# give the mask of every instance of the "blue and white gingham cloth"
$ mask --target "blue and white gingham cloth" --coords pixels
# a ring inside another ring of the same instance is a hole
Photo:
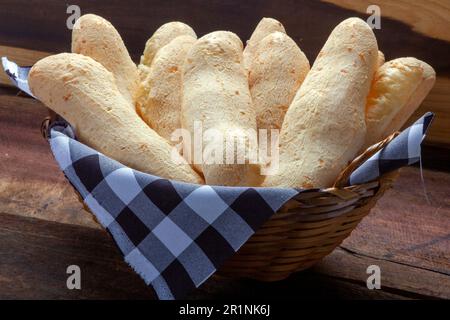
[[[165,179],[131,169],[77,141],[71,126],[65,122],[54,122],[49,129],[49,141],[53,155],[67,178],[99,221],[110,233],[122,252],[126,261],[143,279],[147,284],[152,286],[160,299],[175,299],[182,298],[193,289],[201,285],[254,234],[257,229],[288,201],[305,190],[284,188],[223,187],[191,184]],[[361,184],[375,180],[381,175],[420,160],[420,144],[433,117],[433,113],[427,113],[360,166],[350,175],[349,184]],[[29,68],[22,68],[2,57],[4,69],[16,86],[30,94],[27,81]]]

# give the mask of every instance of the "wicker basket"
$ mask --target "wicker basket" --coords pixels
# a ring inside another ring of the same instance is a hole
[[[302,270],[312,266],[334,250],[353,230],[358,224],[370,211],[377,201],[392,184],[397,176],[397,171],[382,176],[379,180],[365,184],[344,187],[353,170],[393,139],[399,133],[395,133],[384,140],[369,148],[347,166],[339,176],[333,187],[325,190],[318,191],[314,189],[301,193],[289,201],[247,241],[237,253],[220,268],[218,275],[229,277],[243,277],[266,281],[275,281],[284,279],[294,272]],[[42,125],[42,133],[47,139],[48,127],[49,123],[55,120],[55,114],[51,113],[49,117],[45,119]],[[78,192],[76,192],[80,201],[84,206],[85,210],[89,211]]]
[[[368,158],[382,148],[398,134],[397,132],[370,148],[351,162],[338,178],[333,188],[320,191],[314,190],[302,193],[289,201],[247,241],[243,247],[220,269],[220,275],[231,277],[245,277],[263,281],[276,281],[284,279],[294,272],[309,268],[334,250],[353,230],[358,224],[370,211],[377,201],[392,184],[397,176],[398,171],[383,175],[380,179],[366,184],[344,187],[351,173]]]

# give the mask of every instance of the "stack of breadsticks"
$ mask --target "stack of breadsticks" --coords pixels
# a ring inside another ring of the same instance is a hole
[[[245,46],[236,34],[226,31],[216,31],[198,38],[193,29],[182,22],[170,22],[160,27],[147,42],[139,66],[133,62],[117,30],[107,20],[89,13],[76,21],[72,37],[72,52],[50,56],[35,63],[29,75],[29,84],[34,96],[73,125],[80,141],[132,168],[165,178],[200,184],[239,186],[299,187],[305,188],[330,187],[340,173],[361,151],[399,129],[419,106],[434,84],[435,74],[431,66],[414,58],[399,58],[385,63],[372,30],[365,22],[357,18],[346,19],[334,29],[311,67],[308,59],[279,22],[270,18],[262,19]],[[257,156],[259,144],[247,134],[261,130],[280,131],[276,140],[279,152],[277,171],[266,177],[261,170],[266,164]],[[196,139],[183,136],[182,141],[175,139],[177,131],[194,135],[199,123],[204,132],[215,132]],[[230,154],[241,161],[220,161]],[[193,161],[195,149],[200,151],[200,160]],[[246,148],[235,148],[234,141],[239,141]]]

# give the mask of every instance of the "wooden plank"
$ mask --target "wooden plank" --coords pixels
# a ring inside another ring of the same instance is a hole
[[[153,294],[124,262],[109,236],[104,231],[81,227],[4,214],[0,214],[0,253],[2,257],[0,264],[0,298],[35,299],[95,299],[154,298]],[[320,263],[308,271],[295,274],[283,281],[272,283],[266,283],[242,279],[230,279],[215,277],[190,296],[191,299],[246,298],[287,299],[361,298],[370,299],[429,298],[448,298],[450,294],[450,282],[448,276],[434,272],[367,257],[337,249]],[[376,264],[380,267],[382,273],[382,290],[370,290],[366,288],[367,266]],[[66,270],[69,265],[77,265],[81,268],[82,290],[68,290],[65,285],[67,277]]]
[[[0,299],[117,299],[133,298],[138,299],[148,299],[153,297],[152,291],[145,285],[143,281],[126,266],[115,246],[104,231],[57,223],[45,222],[41,220],[14,216],[1,213],[0,218]],[[67,277],[66,270],[69,265],[78,265],[81,270],[81,290],[69,290],[66,285]]]
[[[0,213],[0,299],[154,299],[154,294],[124,262],[109,236],[105,231]],[[213,277],[191,295],[189,299],[221,299],[225,298],[288,299],[396,299],[424,297],[430,298],[442,293],[428,289],[432,285],[416,281],[416,277],[410,277],[409,282],[414,288],[423,284],[425,289],[413,294],[407,292],[405,297],[401,287],[397,290],[368,290],[365,284],[365,268],[374,261],[339,251],[336,257],[332,254],[327,260],[312,271],[298,273],[283,281],[272,283],[263,283],[250,280]],[[81,270],[81,290],[68,290],[66,286],[67,275],[66,270],[69,265],[78,265]],[[388,267],[381,261],[381,269],[387,271],[383,278],[393,278],[395,274],[388,272]],[[337,270],[346,269],[357,260],[359,261],[352,267],[353,274],[345,274]],[[406,272],[405,277],[409,275],[409,269],[403,267],[402,272]],[[395,286],[386,280],[386,287]]]
[[[450,275],[446,275],[413,266],[396,263],[381,259],[373,258],[340,248],[338,248],[331,254],[326,257],[318,264],[311,268],[310,272],[322,274],[341,279],[352,280],[362,286],[367,290],[366,283],[368,277],[367,270],[369,266],[375,265],[379,267],[381,272],[381,277],[380,282],[382,291],[388,293],[395,294],[415,299],[424,299],[433,298],[450,299]]]
[[[368,218],[364,219],[347,239],[343,242],[343,247],[351,251],[363,255],[409,265],[443,274],[450,276],[450,174],[446,173],[426,170],[423,171],[426,193],[422,184],[419,170],[415,168],[403,168],[400,176],[393,188],[380,199]]]
[[[341,300],[345,299],[387,300],[391,299],[400,300],[410,299],[410,297],[392,293],[382,290],[368,290],[362,280],[357,282],[352,280],[344,279],[331,276],[317,272],[304,271],[294,274],[286,280],[275,282],[260,282],[248,279],[229,279],[213,277],[204,284],[201,288],[190,295],[190,299],[218,299],[223,300],[232,298],[239,299],[302,300]]]
[[[15,213],[45,219],[94,227],[99,227],[93,220],[90,214],[84,211],[72,189],[59,169],[49,149],[48,144],[40,133],[40,126],[43,119],[47,116],[47,112],[41,103],[33,99],[13,95],[17,89],[0,89],[0,212]]]
[[[39,60],[47,56],[51,55],[51,53],[47,52],[40,51],[20,48],[0,45],[0,57],[7,57],[11,60],[15,61],[18,65],[23,66],[30,66]],[[11,85],[11,82],[7,76],[3,71],[0,74],[0,85]]]
[[[368,6],[372,5],[376,5],[380,7],[382,17],[388,17],[403,22],[409,26],[415,31],[435,38],[450,41],[450,35],[449,31],[450,21],[450,1],[446,0],[440,0],[436,1],[426,0],[413,1],[407,0],[398,0],[394,1],[384,0],[321,0],[341,7],[357,11],[361,13],[366,13]]]

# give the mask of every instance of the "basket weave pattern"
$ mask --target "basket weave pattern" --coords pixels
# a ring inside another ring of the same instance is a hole
[[[264,281],[275,281],[287,278],[291,273],[305,269],[313,265],[330,253],[349,235],[361,220],[365,217],[394,180],[396,174],[388,174],[378,181],[362,185],[348,187],[341,189],[334,188],[330,190],[301,193],[296,198],[292,199],[251,237],[232,259],[226,262],[220,270],[220,275],[235,277],[246,277]]]

